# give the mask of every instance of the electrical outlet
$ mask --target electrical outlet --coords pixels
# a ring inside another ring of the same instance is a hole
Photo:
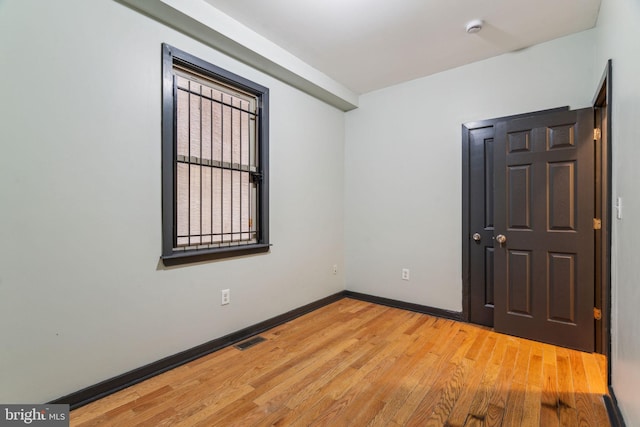
[[[226,289],[221,291],[221,305],[226,305],[230,304],[230,290],[228,289]]]
[[[404,268],[403,267],[401,276],[402,280],[410,281],[410,270],[406,268]]]
[[[336,264],[334,264],[332,268],[332,272],[334,276],[335,275],[338,273],[338,265]]]

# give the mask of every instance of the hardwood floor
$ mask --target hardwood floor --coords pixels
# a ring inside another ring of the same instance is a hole
[[[606,392],[606,361],[604,357],[499,334],[482,327],[349,299],[343,299],[262,334],[267,340],[243,351],[229,347],[72,411],[71,426],[298,426],[563,426],[610,426],[602,397]]]

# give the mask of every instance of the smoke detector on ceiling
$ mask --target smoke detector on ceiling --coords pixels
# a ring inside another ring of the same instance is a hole
[[[469,22],[468,22],[466,26],[466,32],[470,34],[476,33],[480,31],[482,29],[483,25],[483,21],[481,20],[473,20]]]

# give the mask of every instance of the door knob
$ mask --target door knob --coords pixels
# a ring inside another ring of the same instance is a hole
[[[480,234],[478,233],[474,233],[472,236],[473,240],[477,242],[481,241],[482,238]]]
[[[507,239],[505,235],[499,234],[500,235],[496,236],[496,241],[501,245],[505,243]]]

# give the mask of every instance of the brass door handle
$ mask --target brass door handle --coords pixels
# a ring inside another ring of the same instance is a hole
[[[500,234],[496,236],[496,240],[500,245],[504,244],[507,240],[506,236]]]
[[[481,241],[482,238],[480,234],[478,233],[474,233],[472,236],[473,240],[477,242]]]

